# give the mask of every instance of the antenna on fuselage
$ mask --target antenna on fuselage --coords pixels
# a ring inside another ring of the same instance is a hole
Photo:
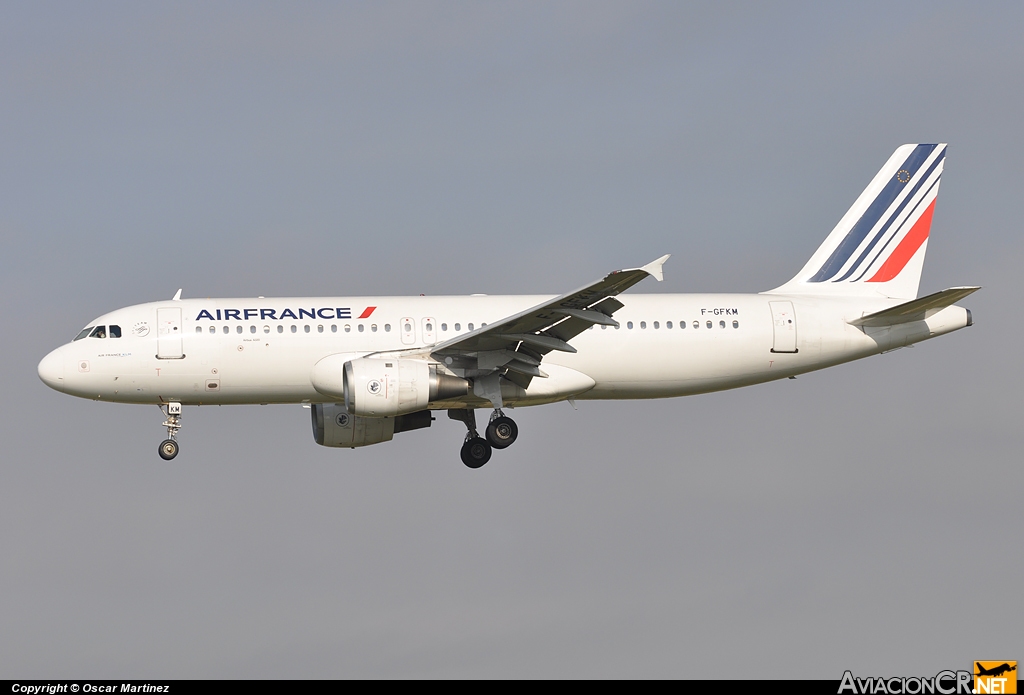
[[[181,300],[182,288],[179,288],[172,298],[172,301],[179,301]]]

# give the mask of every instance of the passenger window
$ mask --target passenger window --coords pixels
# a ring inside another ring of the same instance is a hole
[[[641,321],[640,324],[640,328],[642,329],[646,329],[646,323],[645,321]]]
[[[336,324],[332,324],[331,327],[331,331],[332,333],[336,333],[337,331],[337,326]]]
[[[310,326],[307,324],[303,326],[303,329],[306,334],[310,333]]]
[[[448,329],[447,324],[442,322],[441,327],[442,332],[446,332]]]
[[[202,334],[203,330],[202,331],[202,326],[196,326],[196,328],[195,332],[198,334]]]
[[[236,328],[236,333],[241,334],[243,331],[243,327],[240,325],[239,324]]]
[[[265,325],[264,328],[264,332],[265,334],[269,334],[271,330],[269,325]]]
[[[371,332],[377,332],[377,325],[375,324],[371,324]]]
[[[454,325],[454,329],[455,331],[459,331],[461,330],[461,326],[460,323],[455,323]]]
[[[106,338],[106,330],[104,326],[97,326],[90,335],[90,337],[95,338]]]
[[[279,324],[277,327],[277,332],[280,334],[284,332],[284,326]]]
[[[660,322],[656,321],[653,324],[653,328],[656,329],[658,329],[660,324],[658,323]]]
[[[672,321],[667,321],[666,324],[666,328],[668,329],[672,329],[673,325]]]
[[[474,325],[473,323],[469,323],[468,325],[468,329],[469,331],[473,331],[474,329]]]
[[[250,328],[250,332],[251,334],[255,334],[257,330],[255,325],[251,325]]]
[[[608,329],[607,328],[607,325],[601,325],[601,329],[604,330]]]
[[[385,332],[390,332],[391,330],[391,325],[389,324],[385,324],[384,327]]]
[[[225,325],[223,328],[222,332],[225,334],[228,334],[229,332],[229,326]]]
[[[433,326],[431,322],[428,322],[426,325],[426,331],[431,332],[429,331],[433,331]]]
[[[738,320],[734,320],[732,323],[734,329],[736,329],[739,327],[739,323]]]
[[[82,330],[73,340],[74,341],[81,340],[89,335],[93,328],[91,326]]]
[[[293,334],[297,332],[297,326],[293,324],[294,325],[291,325],[290,329]]]
[[[634,322],[630,321],[628,322],[627,323],[627,328],[629,329],[633,329],[633,323]]]
[[[711,329],[713,325],[712,321],[708,320],[706,323],[706,327],[709,329]]]
[[[720,328],[723,328],[723,330],[726,326],[726,322],[723,320],[721,320],[720,323]]]
[[[320,332],[321,334],[324,332],[324,328],[323,325],[318,325],[317,329],[319,334]]]
[[[403,330],[407,333],[409,333],[412,329],[411,323],[410,322],[406,322],[403,327]]]
[[[693,323],[693,328],[697,329],[700,325],[698,320],[697,322],[696,319]]]
[[[351,326],[350,324],[346,324],[345,326],[344,324],[344,332],[347,333],[351,332]]]
[[[121,338],[121,330],[120,326],[116,325],[109,325],[109,338]]]
[[[364,332],[364,325],[362,324],[358,324],[357,327],[358,332]]]

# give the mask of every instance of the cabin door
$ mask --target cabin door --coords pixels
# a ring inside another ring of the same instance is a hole
[[[773,301],[769,302],[773,319],[774,341],[771,352],[778,353],[797,353],[797,326],[792,301]]]
[[[156,358],[161,359],[180,359],[184,357],[182,345],[182,313],[180,308],[157,308],[158,341]]]

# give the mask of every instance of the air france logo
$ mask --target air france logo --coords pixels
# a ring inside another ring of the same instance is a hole
[[[367,384],[367,389],[370,394],[375,395],[379,395],[382,390],[382,385],[379,380],[373,379],[375,380],[370,380]]]
[[[287,308],[282,310],[270,308],[220,309],[211,310],[203,309],[199,311],[196,320],[227,321],[233,320],[240,321],[255,319],[266,321],[300,320],[305,319],[315,320],[352,319],[352,307],[301,307],[297,309]],[[377,307],[366,307],[357,318],[368,318]]]

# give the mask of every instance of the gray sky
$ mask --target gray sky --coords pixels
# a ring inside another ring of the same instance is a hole
[[[1019,223],[1024,99],[1024,6],[1018,3],[585,3],[8,3],[0,7],[0,307],[10,330],[1,355],[0,677],[265,677],[840,677],[847,668],[859,675],[929,675],[979,659],[1024,659],[1018,626],[1024,570],[1021,554],[1021,274],[1024,252]],[[329,450],[312,442],[308,412],[297,406],[204,408],[185,412],[181,455],[169,465],[156,456],[163,433],[157,408],[93,403],[51,392],[35,376],[38,360],[102,312],[183,292],[187,296],[557,292],[671,252],[664,284],[644,283],[633,291],[759,291],[781,284],[798,270],[896,146],[937,140],[950,143],[921,292],[967,283],[985,286],[969,300],[975,327],[922,345],[782,383],[670,401],[563,404],[517,410],[520,441],[477,472],[460,464],[461,425],[447,420],[366,450]]]

